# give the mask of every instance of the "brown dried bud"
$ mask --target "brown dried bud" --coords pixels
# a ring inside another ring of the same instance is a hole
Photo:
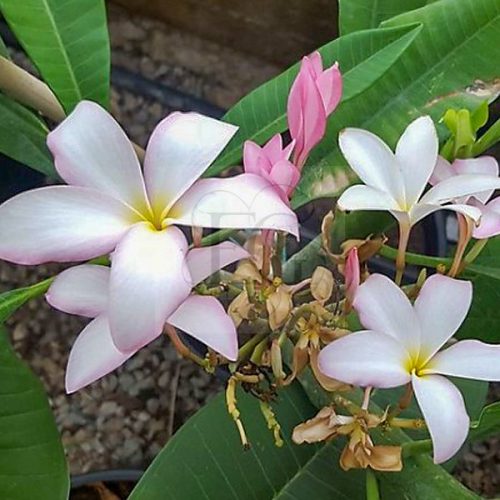
[[[289,289],[285,286],[280,286],[277,290],[270,294],[266,301],[266,307],[269,319],[269,324],[272,330],[276,330],[284,324],[288,317],[293,307],[293,303]]]
[[[331,297],[333,291],[334,283],[334,279],[331,271],[319,265],[312,274],[310,288],[313,296],[317,301],[323,304]]]
[[[340,458],[340,465],[343,470],[349,470],[355,468],[367,468],[368,466],[375,470],[386,472],[394,472],[401,471],[403,466],[401,455],[402,450],[400,446],[374,446],[371,440],[367,435],[366,443],[360,442],[353,446],[349,443],[344,449]]]
[[[256,265],[251,259],[245,259],[240,261],[234,274],[234,280],[239,281],[251,280],[261,284],[262,280],[262,277]]]
[[[234,298],[228,308],[228,313],[237,327],[241,324],[244,319],[249,319],[249,315],[252,308],[252,304],[249,301],[246,291],[244,291]]]
[[[350,427],[354,421],[354,418],[349,416],[338,416],[331,407],[325,407],[320,410],[316,416],[300,424],[295,427],[292,435],[292,439],[296,444],[309,443],[315,443],[331,439],[337,435],[340,427]]]

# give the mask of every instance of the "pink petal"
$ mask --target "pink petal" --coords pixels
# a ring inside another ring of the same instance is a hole
[[[12,198],[0,206],[0,259],[26,265],[39,264],[51,261],[64,262],[88,260],[110,252],[133,223],[140,219],[138,215],[122,203],[113,198],[92,189],[69,186],[51,186],[24,192]]]
[[[243,157],[243,164],[245,173],[249,173],[258,175],[262,175],[262,172],[268,172],[272,166],[266,157],[261,147],[254,142],[249,140],[244,142]]]
[[[322,99],[311,72],[307,67],[308,63],[306,58],[304,58],[300,71],[291,88],[288,100],[287,109],[289,128],[292,139],[296,141],[296,163],[299,168],[303,166],[311,149],[322,139],[326,129],[326,114]]]
[[[454,279],[443,275],[435,274],[426,280],[415,302],[414,307],[421,326],[421,342],[420,359],[429,359],[454,335],[464,320],[469,310],[472,299],[472,284],[467,281]]]
[[[394,199],[401,206],[405,205],[405,198],[403,178],[399,166],[393,153],[387,145],[378,137],[374,134],[365,130],[353,128],[347,128],[342,131],[339,136],[339,146],[344,156],[351,167],[364,183],[385,193]]]
[[[117,348],[123,352],[131,352],[137,350],[161,334],[166,320],[188,296],[192,287],[192,283],[185,259],[187,248],[187,241],[179,229],[171,226],[162,231],[154,230],[148,223],[135,225],[118,245],[112,259],[110,283],[109,315],[112,336]]]
[[[368,329],[383,333],[396,339],[412,354],[418,353],[421,333],[417,316],[409,300],[403,291],[387,277],[379,274],[372,274],[358,289],[353,304],[354,308],[358,313],[361,324]]]
[[[349,384],[364,387],[391,388],[403,385],[409,382],[411,378],[409,373],[405,366],[409,364],[409,355],[405,348],[396,340],[387,334],[366,330],[353,333],[332,342],[321,350],[318,359],[319,369],[324,375]]]
[[[444,158],[438,155],[437,161],[434,167],[433,173],[429,179],[429,183],[433,186],[442,181],[449,178],[457,174],[454,169],[450,163]]]
[[[83,264],[68,269],[59,274],[51,285],[46,295],[47,302],[53,307],[64,312],[92,318],[96,317],[106,311],[108,303],[109,283],[110,268],[98,265]]]
[[[110,332],[108,319],[106,315],[101,315],[89,323],[79,335],[76,340],[71,350],[66,371],[66,392],[70,394],[82,388],[99,379],[122,365],[134,352],[126,354],[119,351],[114,344]]]
[[[420,203],[425,204],[441,204],[455,200],[463,196],[468,196],[490,190],[500,189],[500,178],[488,175],[476,174],[467,174],[463,175],[457,175],[440,182],[434,186],[421,198]]]
[[[187,264],[194,286],[224,267],[232,263],[249,257],[248,252],[243,247],[227,241],[216,245],[206,247],[194,248],[189,251],[186,257]]]
[[[339,103],[342,95],[342,89],[343,85],[342,78],[337,62],[334,65],[320,74],[317,79],[316,83],[323,101],[326,113],[328,117],[335,109]]]
[[[151,136],[147,147],[144,165],[144,173],[146,181],[147,191],[156,214],[160,215],[164,210],[168,210],[179,198],[202,174],[222,151],[237,130],[235,126],[195,113],[184,113],[176,112],[168,116],[156,127]]]
[[[207,296],[190,295],[167,320],[169,324],[184,331],[188,334],[205,344],[231,361],[235,361],[238,356],[238,340],[235,325],[230,317],[216,298]]]
[[[145,215],[149,214],[149,205],[139,162],[131,143],[120,126],[107,111],[93,102],[82,100],[65,120],[48,135],[47,144],[53,155],[57,171],[66,182],[72,185],[93,188],[121,200]]]
[[[309,55],[304,57],[304,62],[311,73],[316,79],[322,74],[323,70],[322,56],[319,51],[315,51]]]
[[[287,154],[283,152],[282,139],[281,134],[277,133],[263,146],[262,150],[268,160],[270,165],[272,165],[283,159],[289,159],[283,156]]]
[[[473,237],[477,239],[483,239],[496,236],[500,234],[500,198],[499,196],[485,205],[472,199],[468,202],[482,211],[479,226],[475,227],[473,231]]]
[[[285,231],[298,237],[298,223],[296,215],[281,199],[279,195],[270,183],[261,177],[251,174],[243,174],[234,177],[221,179],[203,179],[196,182],[179,200],[174,206],[169,214],[171,218],[167,220],[177,224],[210,228],[274,229]]]
[[[497,160],[490,156],[482,156],[477,158],[463,159],[456,159],[453,164],[453,166],[457,174],[480,174],[498,177],[499,173],[499,168]],[[473,196],[483,203],[486,203],[493,194],[494,190],[487,190],[487,191],[476,193]]]
[[[365,185],[356,185],[350,187],[344,191],[338,200],[337,205],[340,209],[345,211],[358,210],[376,210],[399,211],[400,207],[394,198],[389,194],[376,188]]]
[[[284,194],[283,200],[286,201],[297,185],[300,179],[300,172],[298,168],[288,160],[281,160],[274,164],[270,173],[270,180],[272,184],[280,188],[280,189]]]
[[[457,377],[488,381],[500,381],[500,345],[492,345],[481,342],[477,340],[463,340],[442,351],[437,353],[429,362],[422,372],[422,374],[439,374]]]
[[[429,116],[423,116],[413,121],[406,129],[398,141],[396,149],[396,158],[402,171],[405,186],[406,204],[410,206],[417,202],[424,190],[437,162],[439,144],[435,126],[432,120]]]
[[[467,414],[463,398],[458,389],[444,377],[438,375],[420,376],[412,375],[412,383],[415,395],[425,420],[431,436],[434,450],[434,463],[443,463],[457,453],[466,439],[468,433],[470,420]]]
[[[345,285],[346,289],[345,294],[348,301],[352,304],[354,300],[355,296],[360,285],[360,266],[357,247],[353,247],[348,253],[347,257],[344,271],[345,279]]]

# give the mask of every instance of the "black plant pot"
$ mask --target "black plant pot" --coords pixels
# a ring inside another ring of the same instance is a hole
[[[130,494],[132,490],[143,474],[143,470],[127,469],[120,469],[116,470],[109,470],[93,472],[85,474],[73,476],[71,479],[71,487],[70,500],[99,500],[104,497],[98,493],[102,490],[111,492],[121,500],[125,500]]]

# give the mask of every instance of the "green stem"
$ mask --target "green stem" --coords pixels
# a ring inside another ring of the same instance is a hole
[[[425,255],[407,252],[406,253],[406,263],[412,265],[416,265],[435,268],[439,265],[444,265],[448,267],[452,263],[452,259],[448,258],[427,256]],[[397,249],[394,248],[387,245],[383,245],[379,251],[379,254],[384,257],[392,260],[396,260],[398,253]]]
[[[238,231],[234,229],[222,229],[217,231],[202,238],[201,242],[202,246],[207,246],[214,245],[221,242],[226,240],[234,236]]]
[[[366,468],[366,500],[380,500],[380,496],[377,479],[375,474],[370,468]]]
[[[483,135],[482,137],[478,139],[472,147],[471,156],[476,157],[478,156],[491,147],[500,140],[500,119],[498,119]]]
[[[431,439],[422,440],[407,442],[402,444],[403,457],[407,457],[420,454],[426,453],[430,453],[432,450],[432,443]]]
[[[261,341],[267,337],[268,333],[269,332],[262,332],[257,334],[249,340],[239,349],[238,354],[238,362],[242,361],[249,357],[252,353],[254,349]]]

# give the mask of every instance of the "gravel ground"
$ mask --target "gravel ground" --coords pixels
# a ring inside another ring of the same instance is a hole
[[[179,359],[167,340],[160,339],[143,349],[120,369],[77,394],[69,396],[64,393],[64,370],[71,345],[85,323],[78,318],[51,310],[43,299],[32,301],[9,320],[15,349],[42,379],[49,395],[73,474],[109,468],[143,468],[152,460],[175,430],[222,387],[220,383],[193,364]],[[125,12],[113,7],[108,13],[112,42],[112,59],[114,64],[206,100],[226,109],[248,91],[278,72],[279,68],[177,30],[147,19],[131,20]],[[467,486],[488,497],[500,493],[500,438],[492,438],[486,441],[474,444],[459,463],[455,473]],[[155,124],[172,109],[132,92],[112,87],[112,111],[134,141],[144,146]],[[63,267],[54,265],[31,268],[0,262],[0,292],[35,282],[60,271]],[[491,399],[500,399],[500,389],[496,386],[491,389]],[[16,55],[16,61],[23,61],[22,56]]]

